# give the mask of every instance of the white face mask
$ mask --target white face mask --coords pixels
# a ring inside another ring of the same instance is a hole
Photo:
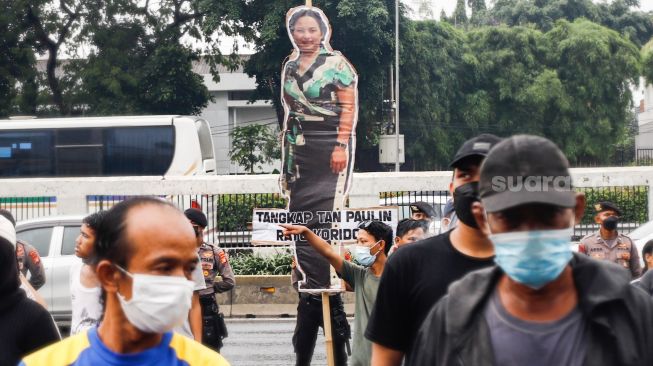
[[[140,274],[132,274],[116,265],[118,269],[133,279],[131,300],[127,300],[119,293],[117,294],[124,313],[130,323],[140,330],[146,333],[164,333],[183,323],[189,312],[191,306],[194,282],[188,280],[184,277],[172,276],[164,276]]]

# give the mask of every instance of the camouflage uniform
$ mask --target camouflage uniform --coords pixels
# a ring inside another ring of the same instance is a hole
[[[16,256],[19,269],[26,278],[27,276],[27,272],[30,272],[29,282],[36,291],[43,286],[46,280],[44,268],[39,253],[34,247],[27,243],[19,240],[17,240],[16,247]]]
[[[216,299],[215,294],[225,292],[231,290],[235,285],[235,280],[233,272],[229,263],[227,254],[223,249],[211,244],[204,243],[199,247],[198,251],[206,284],[206,289],[199,291],[203,322],[203,332],[202,343],[219,352],[222,346],[222,339],[228,336],[223,316],[220,312]],[[222,280],[216,281],[218,274]]]
[[[600,231],[595,233],[588,235],[581,239],[579,248],[579,252],[583,253],[593,258],[600,260],[607,260],[615,263],[630,271],[633,278],[640,277],[642,268],[640,263],[639,256],[636,246],[630,238],[622,234],[617,234],[617,238],[610,240],[606,240],[601,237]]]

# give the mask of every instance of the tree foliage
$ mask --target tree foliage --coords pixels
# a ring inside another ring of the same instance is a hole
[[[412,167],[418,169],[444,168],[461,141],[482,132],[506,136],[518,133],[526,133],[546,136],[559,144],[571,161],[600,161],[608,163],[612,152],[627,139],[632,118],[632,98],[629,86],[638,80],[640,58],[637,46],[616,32],[582,18],[573,22],[561,20],[547,33],[534,28],[501,26],[473,28],[466,32],[442,23],[417,22],[409,41],[415,52],[406,57],[402,68],[406,71],[402,83],[402,130],[407,136],[407,150]]]
[[[245,168],[250,174],[254,174],[256,168],[261,168],[261,164],[270,163],[280,158],[280,143],[278,138],[272,133],[267,125],[255,124],[234,128],[230,134],[232,141],[232,146],[229,152],[232,161]]]
[[[489,13],[488,16],[500,23],[512,26],[519,25],[533,25],[544,31],[549,31],[554,27],[557,20],[563,20],[573,21],[581,17],[615,30],[625,36],[636,44],[640,46],[647,42],[653,35],[653,19],[649,13],[631,9],[639,6],[639,2],[635,0],[615,0],[607,2],[594,2],[590,0],[497,0],[494,6]]]

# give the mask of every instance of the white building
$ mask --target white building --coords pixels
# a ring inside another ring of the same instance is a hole
[[[637,111],[638,129],[638,134],[635,142],[636,150],[649,149],[653,149],[653,85],[647,85],[644,79],[641,78],[640,83],[640,87],[634,92],[635,96],[635,102],[638,107]]]
[[[273,133],[278,134],[279,130],[277,117],[271,101],[258,101],[250,104],[249,100],[252,92],[255,88],[255,80],[244,73],[242,66],[232,72],[225,67],[219,67],[220,82],[214,82],[208,65],[200,61],[193,64],[193,71],[202,76],[207,87],[214,99],[201,114],[210,124],[214,143],[217,174],[232,174],[245,173],[243,168],[231,162],[228,153],[231,148],[231,141],[230,134],[235,127],[253,124],[267,124]],[[278,161],[256,170],[257,173],[269,173],[276,169],[280,170],[281,163]]]

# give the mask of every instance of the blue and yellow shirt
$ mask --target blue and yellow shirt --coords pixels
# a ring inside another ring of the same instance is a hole
[[[92,328],[87,331],[61,341],[25,357],[19,366],[40,366],[44,365],[51,366],[111,365],[120,366],[179,366],[202,365],[229,366],[229,364],[222,356],[197,342],[183,336],[171,332],[165,333],[161,342],[158,346],[139,353],[131,354],[119,354],[110,350],[102,343],[97,334],[97,328]]]

